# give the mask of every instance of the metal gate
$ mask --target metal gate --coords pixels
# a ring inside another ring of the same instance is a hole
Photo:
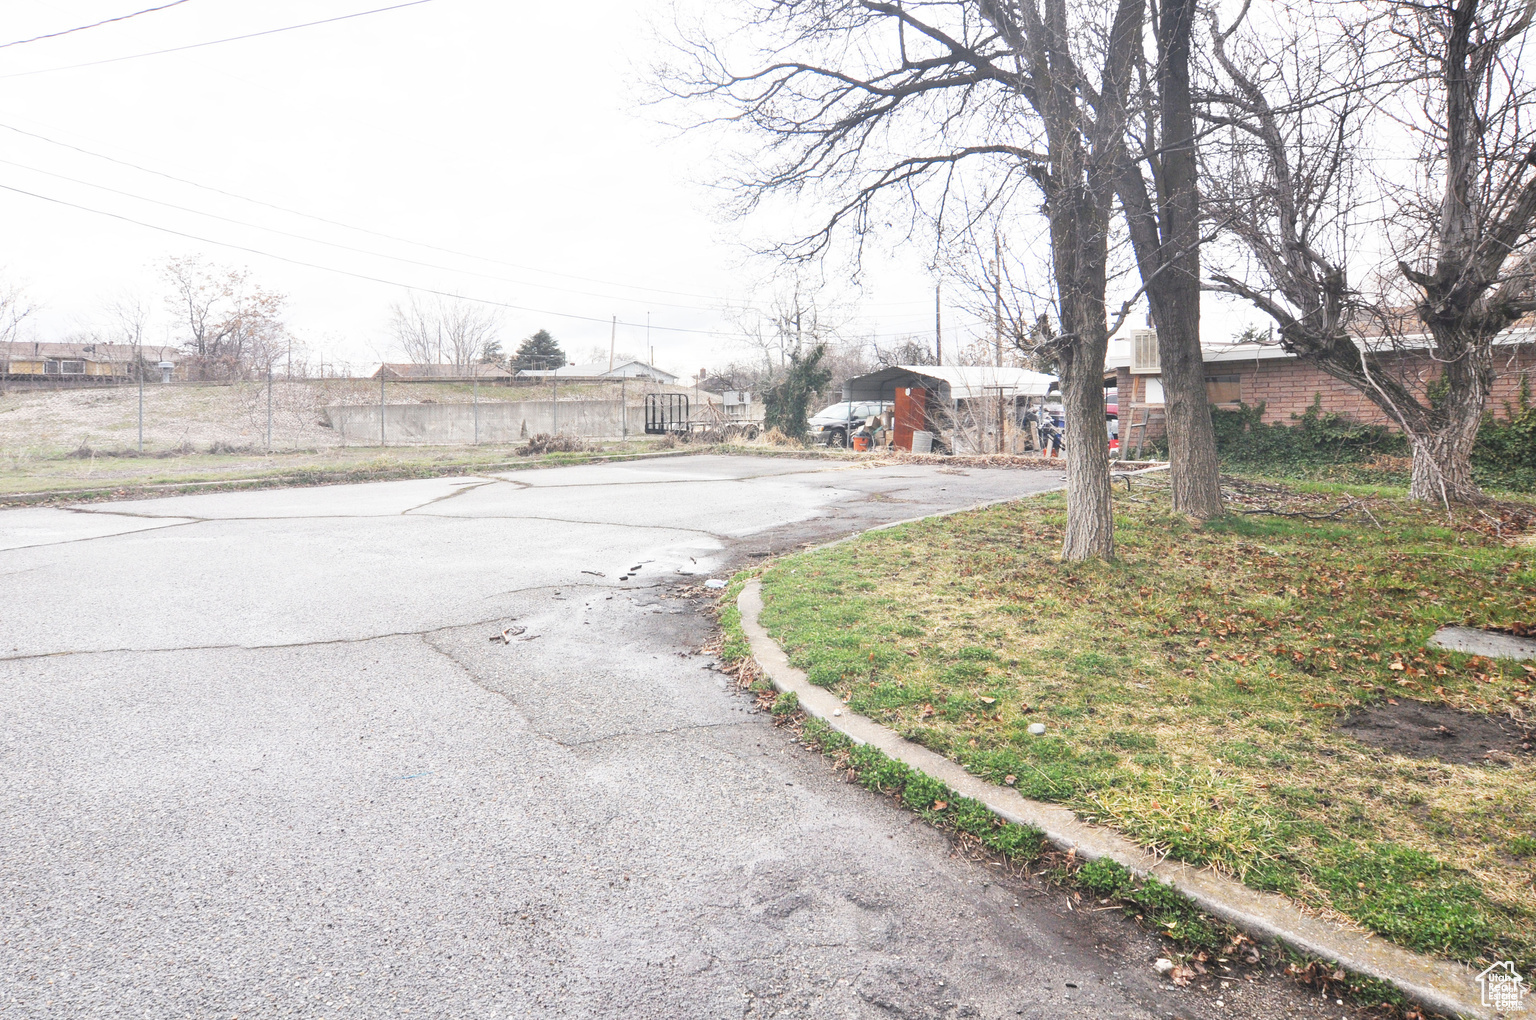
[[[661,435],[673,432],[687,432],[690,428],[690,411],[689,400],[686,394],[672,393],[651,393],[646,395],[645,406],[645,434]]]

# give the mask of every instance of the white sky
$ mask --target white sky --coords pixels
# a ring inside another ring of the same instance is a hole
[[[100,318],[103,303],[123,291],[151,297],[160,315],[155,336],[169,328],[159,271],[168,256],[201,253],[212,261],[251,268],[255,281],[291,295],[289,323],[316,353],[362,365],[388,354],[387,309],[410,284],[539,310],[502,312],[506,342],[547,327],[575,358],[609,341],[609,316],[619,316],[618,348],[644,354],[647,313],[658,363],[681,373],[743,357],[723,308],[767,297],[751,290],[762,271],[742,268],[743,232],[762,227],[721,221],[711,191],[693,179],[709,154],[705,138],[678,137],[637,102],[637,87],[655,54],[648,23],[665,8],[660,0],[561,5],[483,0],[446,0],[266,37],[83,68],[57,69],[388,6],[389,0],[190,0],[171,9],[51,40],[0,49],[0,124],[263,202],[470,255],[478,260],[329,225],[145,173],[0,128],[0,184],[263,253],[233,250],[0,189],[0,271],[39,303],[36,337],[55,340]],[[860,329],[883,334],[932,330],[932,298],[920,260],[881,262],[855,308]],[[156,6],[156,0],[5,0],[3,43]],[[274,256],[391,281],[380,284],[283,261]],[[228,218],[224,221],[151,203],[146,198]],[[957,330],[963,315],[950,311],[945,329]],[[116,194],[47,173],[130,193]]]
[[[411,285],[521,306],[501,310],[506,345],[548,327],[574,359],[608,343],[610,316],[619,316],[617,348],[645,356],[647,315],[658,364],[680,374],[751,357],[737,342],[727,307],[768,303],[761,267],[744,266],[745,238],[772,235],[773,223],[724,221],[705,179],[717,139],[677,135],[639,102],[638,91],[657,52],[651,22],[666,19],[667,0],[596,0],[579,8],[514,0],[432,0],[399,10],[247,40],[85,67],[68,67],[387,7],[391,0],[189,0],[170,9],[52,40],[0,48],[0,124],[240,196],[228,197],[0,128],[0,278],[22,284],[40,309],[33,326],[38,339],[58,339],[103,318],[103,305],[124,293],[150,298],[158,314],[151,337],[168,337],[160,267],[173,255],[201,254],[214,263],[249,267],[256,282],[290,295],[289,323],[313,353],[367,370],[382,357],[398,357],[386,337],[388,309]],[[852,330],[884,337],[932,331],[932,283],[922,253],[902,251],[868,260],[863,291],[840,289]],[[131,13],[169,0],[5,0],[2,43]],[[945,308],[946,351],[990,330],[954,307]],[[270,208],[274,205],[378,233],[359,232]],[[195,240],[107,217],[102,211],[208,240]],[[80,210],[3,189],[20,189],[99,211]]]

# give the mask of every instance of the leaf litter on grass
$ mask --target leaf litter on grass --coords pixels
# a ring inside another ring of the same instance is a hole
[[[1516,664],[1425,647],[1428,636],[1446,622],[1517,630],[1536,621],[1536,578],[1528,549],[1511,543],[1504,513],[1496,530],[1474,511],[1447,512],[1378,496],[1294,491],[1276,485],[1250,491],[1237,508],[1280,512],[1238,513],[1201,525],[1170,512],[1165,491],[1144,485],[1115,497],[1119,561],[1064,565],[1058,558],[1065,504],[1054,495],[901,527],[775,563],[764,572],[764,623],[813,682],[838,692],[849,705],[989,779],[1038,799],[1059,802],[1176,859],[1208,865],[1361,924],[1405,946],[1470,962],[1512,958],[1536,965],[1536,808],[1528,794],[1536,769],[1529,754],[1473,764],[1412,757],[1355,740],[1338,725],[1360,708],[1416,701],[1526,723],[1531,713],[1531,673]]]

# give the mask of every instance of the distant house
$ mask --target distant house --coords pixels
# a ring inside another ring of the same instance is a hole
[[[439,382],[512,380],[513,374],[495,364],[477,364],[465,366],[440,364],[385,363],[370,377],[376,379],[382,377],[387,381],[410,382]]]
[[[173,378],[184,378],[181,352],[173,347],[149,346],[95,342],[81,343],[0,342],[0,378],[12,381],[78,382],[84,384],[138,379],[141,365],[145,379],[161,379],[160,364],[165,361],[174,365]]]
[[[1207,401],[1218,408],[1264,405],[1263,422],[1289,424],[1317,401],[1324,412],[1336,413],[1364,423],[1394,426],[1386,414],[1360,390],[1330,376],[1307,359],[1287,352],[1276,344],[1244,342],[1202,344]],[[1154,330],[1145,329],[1111,342],[1106,362],[1106,386],[1115,388],[1121,434],[1129,441],[1127,430],[1133,423],[1139,428],[1135,438],[1151,440],[1165,435],[1164,414],[1165,399]],[[1510,331],[1496,341],[1496,372],[1490,395],[1489,410],[1502,415],[1504,404],[1518,400],[1522,378],[1536,368],[1536,330],[1524,328]],[[1430,355],[1428,337],[1410,334],[1401,338],[1400,350],[1377,354],[1385,368],[1425,386],[1438,377],[1441,368]],[[1356,342],[1364,349],[1375,348],[1375,338],[1362,338]]]
[[[517,378],[525,380],[546,380],[553,378],[559,381],[580,382],[593,382],[612,381],[624,378],[642,378],[668,385],[677,385],[679,377],[638,361],[627,361],[617,364],[611,369],[604,363],[569,365],[556,369],[522,370],[517,373]]]

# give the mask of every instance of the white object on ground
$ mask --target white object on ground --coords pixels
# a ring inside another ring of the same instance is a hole
[[[1174,964],[1169,958],[1158,958],[1155,962],[1154,966],[1158,973],[1162,974],[1166,974],[1170,972],[1174,969]]]
[[[1046,730],[1045,724],[1036,722],[1029,725],[1028,730],[1029,734],[1038,736],[1045,734]]]
[[[727,581],[712,578],[705,581],[705,587],[712,589],[722,589],[727,587]]]

